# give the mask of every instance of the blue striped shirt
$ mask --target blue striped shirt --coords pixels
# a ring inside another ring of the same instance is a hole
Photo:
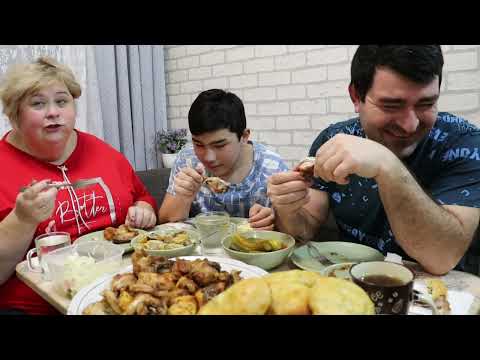
[[[227,211],[231,216],[248,218],[250,207],[255,203],[268,207],[272,206],[267,194],[267,178],[271,175],[278,172],[287,171],[288,167],[278,154],[268,149],[263,145],[252,141],[254,153],[254,158],[253,165],[249,173],[239,184],[231,184],[227,192],[221,193],[214,193],[204,186],[202,186],[196,196],[191,208],[190,216],[194,216],[199,213],[209,211]],[[199,161],[194,152],[192,144],[189,144],[179,152],[173,168],[170,175],[169,184],[167,191],[170,195],[175,195],[174,182],[175,177],[181,169],[187,167],[187,159],[191,159],[192,167],[195,168]]]

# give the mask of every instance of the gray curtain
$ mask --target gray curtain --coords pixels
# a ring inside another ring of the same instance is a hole
[[[131,163],[135,170],[146,170],[160,167],[161,161],[157,156],[154,142],[156,130],[167,129],[165,76],[164,67],[164,50],[162,45],[105,45],[95,47],[95,56],[100,97],[101,109],[103,120],[104,140],[113,146],[125,155]]]

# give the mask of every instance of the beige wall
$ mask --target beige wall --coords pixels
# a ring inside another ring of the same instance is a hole
[[[188,127],[187,115],[191,103],[201,91],[212,88],[220,88],[234,92],[244,101],[247,115],[247,126],[252,129],[252,138],[269,145],[291,165],[306,155],[311,143],[318,133],[329,124],[353,116],[353,107],[348,96],[350,61],[356,49],[355,45],[193,45],[171,45],[165,47],[166,60],[167,106],[169,128]],[[480,68],[478,60],[480,45],[443,45],[445,64],[439,110],[452,112],[463,116],[480,126]]]

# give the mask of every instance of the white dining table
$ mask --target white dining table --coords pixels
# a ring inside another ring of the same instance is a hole
[[[465,311],[465,314],[480,314],[480,277],[467,273],[453,270],[442,276],[435,276],[426,272],[417,263],[409,263],[410,268],[415,272],[416,279],[435,278],[439,278],[443,280],[449,291],[464,292],[473,295],[473,300],[469,309]],[[16,265],[16,274],[18,278],[26,284],[61,313],[66,315],[71,299],[57,291],[54,287],[52,282],[44,279],[43,274],[29,271],[26,260]],[[273,269],[268,272],[276,272],[290,270],[299,268],[288,258],[281,265]],[[125,255],[122,259],[121,269],[131,265],[131,253]],[[197,256],[201,254],[198,248],[191,255]],[[227,254],[219,254],[218,256],[228,257]]]

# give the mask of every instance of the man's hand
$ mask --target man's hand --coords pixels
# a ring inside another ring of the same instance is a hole
[[[314,170],[314,175],[321,178],[326,181],[331,181],[343,185],[349,182],[348,176],[352,174],[367,178],[376,178],[382,174],[390,166],[399,160],[391,151],[384,146],[374,141],[351,135],[341,134],[337,134],[321,146],[317,152]]]
[[[55,202],[58,190],[54,187],[49,187],[50,180],[43,180],[38,182],[34,181],[25,191],[21,192],[17,195],[14,211],[15,214],[20,221],[34,225],[36,225],[48,219],[52,214],[54,210]]]
[[[259,204],[255,203],[249,210],[249,222],[251,227],[260,230],[273,230],[274,226],[275,215],[274,214],[273,209],[263,206]]]
[[[273,208],[277,211],[284,213],[292,213],[297,211],[309,202],[309,197],[308,195],[309,191],[310,183],[304,179],[300,173],[296,171],[291,171],[287,172],[282,172],[271,175],[268,180],[267,187],[267,193],[272,202]]]
[[[152,207],[147,203],[142,202],[129,207],[127,216],[125,220],[125,224],[130,227],[144,229],[151,228],[156,225],[157,219],[154,211]]]
[[[202,184],[203,180],[203,168],[200,164],[194,169],[189,167],[181,169],[174,179],[174,187],[176,195],[179,195],[184,197],[193,199],[198,192]]]

